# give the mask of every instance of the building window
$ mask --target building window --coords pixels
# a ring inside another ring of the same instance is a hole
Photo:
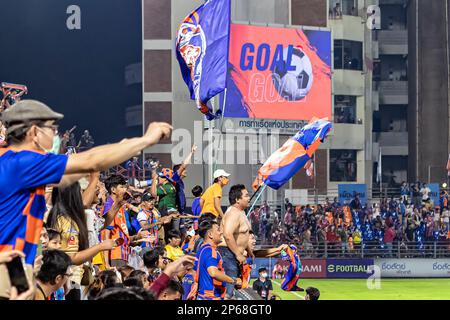
[[[363,70],[362,55],[362,42],[346,40],[334,40],[334,69]]]
[[[330,182],[356,182],[357,174],[357,150],[330,150]]]
[[[352,124],[356,123],[356,96],[340,95],[335,95],[334,101],[335,105],[334,110],[334,115],[335,123],[347,123]]]
[[[356,8],[356,0],[329,0],[329,18],[332,19],[342,19],[342,16],[345,15],[357,16],[358,12]]]

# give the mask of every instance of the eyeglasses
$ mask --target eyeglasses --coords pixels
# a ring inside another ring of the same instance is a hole
[[[59,126],[57,125],[42,125],[39,127],[44,128],[48,128],[52,129],[52,130],[55,135],[58,134],[58,130]]]

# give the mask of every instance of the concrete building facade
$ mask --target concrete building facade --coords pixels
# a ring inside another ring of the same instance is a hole
[[[341,17],[333,17],[333,1],[321,0],[245,0],[232,2],[232,23],[293,27],[302,25],[331,30],[334,54],[332,109],[334,129],[330,138],[316,153],[316,173],[315,185],[318,195],[337,195],[337,186],[341,183],[365,183],[372,180],[372,67],[366,63],[373,60],[372,31],[366,28],[364,18],[367,6],[376,2],[352,1],[352,5],[347,4]],[[195,105],[189,98],[186,87],[181,77],[175,55],[173,51],[175,34],[180,22],[188,13],[201,4],[201,1],[167,1],[143,0],[144,55],[143,71],[144,75],[144,126],[151,121],[161,120],[171,122],[175,128],[183,128],[186,133],[176,133],[172,139],[172,144],[167,140],[145,152],[159,158],[167,166],[171,165],[171,149],[179,144],[181,136],[195,137],[196,143],[202,144],[201,136],[207,132],[198,129],[198,123],[202,124],[202,116],[195,109]],[[249,185],[256,175],[259,164],[251,164],[217,165],[231,172],[233,176],[232,182]],[[201,156],[197,155],[186,179],[188,188],[198,184],[209,185],[208,170]],[[286,141],[292,133],[277,136],[265,135],[257,140],[256,150],[265,149],[266,154],[274,150]],[[290,189],[310,189],[310,196],[314,195],[314,181],[307,178],[304,172],[299,172],[286,187]],[[267,192],[267,200],[276,201],[284,198],[284,190]],[[242,145],[243,150],[235,150],[236,155],[246,151],[252,157],[249,145]],[[260,161],[266,160],[262,156]]]
[[[448,0],[241,0],[232,2],[232,23],[285,27],[306,26],[328,29],[332,32],[333,63],[332,112],[334,127],[332,135],[316,154],[316,180],[309,180],[302,170],[286,185],[286,189],[309,189],[310,197],[314,194],[336,196],[339,183],[367,183],[369,196],[378,197],[377,170],[380,153],[382,157],[382,188],[395,187],[402,181],[421,180],[435,182],[445,179],[445,164],[449,149],[449,78],[448,65],[449,49]],[[208,130],[189,95],[181,76],[173,49],[176,31],[183,18],[203,1],[143,0],[143,99],[144,103],[143,118],[144,128],[150,121],[167,121],[179,129],[172,138],[146,151],[147,154],[160,159],[165,166],[170,166],[181,144],[197,143],[201,147],[190,169],[186,182],[188,189],[197,184],[208,186],[212,168],[221,167],[233,174],[232,183],[243,183],[249,186],[265,157],[288,139],[292,134],[271,135],[259,132],[246,133],[250,142],[235,146],[232,157],[236,159],[244,154],[256,161],[243,163],[208,166],[205,161],[208,157]],[[381,15],[379,31],[370,27],[368,10],[378,5]],[[224,140],[217,142],[217,138],[221,123],[215,123],[217,148],[221,154],[213,159],[231,155]],[[275,202],[284,198],[284,190],[268,192],[266,200]],[[429,15],[438,17],[430,20]]]

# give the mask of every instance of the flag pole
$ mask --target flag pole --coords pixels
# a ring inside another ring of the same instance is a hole
[[[218,149],[219,149],[222,143],[223,138],[222,137],[223,133],[224,119],[224,115],[226,106],[227,88],[225,88],[224,93],[224,101],[222,107],[222,114],[220,120],[220,129],[218,141]],[[214,163],[214,167],[217,163],[217,159],[219,155],[219,151],[220,150],[217,150],[216,157],[213,158]],[[215,110],[214,109],[214,105],[213,107],[213,112],[217,111]],[[214,170],[217,168],[214,168],[213,172]]]
[[[382,195],[382,149],[383,148],[379,147],[379,151],[380,153],[379,158],[380,174],[379,172],[380,178],[379,176],[380,184],[380,196],[381,200],[383,198]]]
[[[261,185],[260,185],[255,193],[250,200],[250,203],[253,198],[258,192],[260,189],[260,191],[252,205],[249,210],[247,214],[247,216],[248,218],[250,214],[258,201],[263,193],[264,193],[264,191],[267,187],[267,185],[265,184]]]

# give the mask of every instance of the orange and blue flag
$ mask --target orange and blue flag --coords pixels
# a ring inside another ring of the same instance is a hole
[[[205,115],[208,120],[212,120],[218,117],[222,113],[219,111],[214,114],[212,109],[207,104],[210,99],[225,90],[228,64],[228,56],[231,15],[231,0],[207,0],[204,4],[195,10],[184,19],[177,32],[176,45],[176,54],[180,67],[183,78],[190,91],[191,99],[195,100],[200,111]]]
[[[286,251],[281,251],[281,258],[290,262],[290,264],[284,280],[281,285],[281,289],[285,291],[305,291],[297,285],[298,280],[299,280],[302,269],[301,262],[297,252],[298,252],[297,247],[291,244]]]
[[[253,188],[256,189],[263,184],[277,190],[293,177],[294,175],[310,161],[314,153],[330,132],[333,124],[325,119],[313,119],[310,123],[301,129],[296,135],[291,138],[279,149],[272,154],[258,171],[258,175],[253,184]]]

